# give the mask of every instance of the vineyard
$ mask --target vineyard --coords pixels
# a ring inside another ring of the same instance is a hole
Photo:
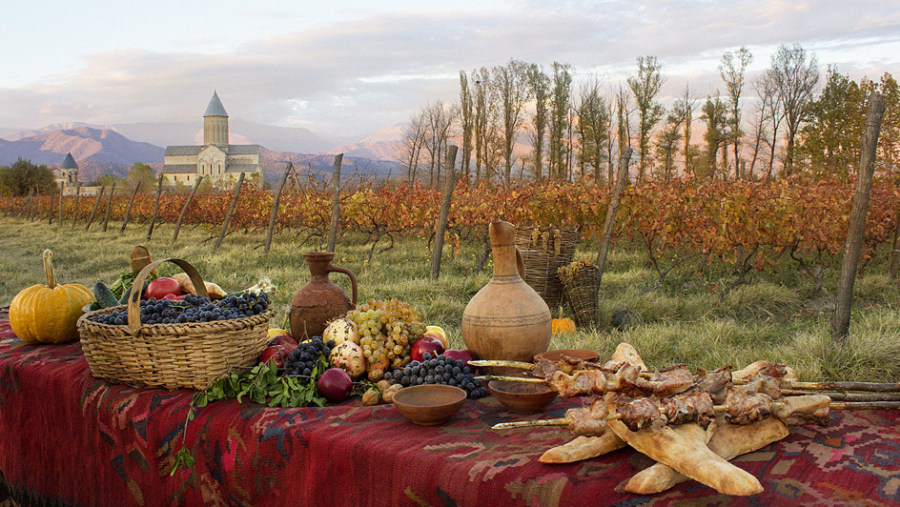
[[[702,181],[648,182],[626,189],[617,218],[615,237],[643,251],[647,262],[661,278],[689,259],[693,267],[715,265],[735,271],[740,281],[749,272],[774,268],[785,256],[819,288],[825,268],[835,263],[843,247],[855,184],[851,181],[777,180],[757,181]],[[457,251],[461,242],[486,243],[486,223],[495,216],[517,224],[574,228],[584,241],[596,240],[607,210],[608,187],[589,183],[533,182],[507,186],[461,180],[454,188],[449,216],[447,241]],[[0,210],[4,215],[54,221],[73,227],[101,227],[106,220],[136,224],[175,224],[184,210],[183,224],[207,230],[212,238],[219,230],[234,196],[232,192],[214,192],[196,195],[185,209],[189,194],[163,192],[157,206],[155,193],[76,198],[72,196],[3,197],[0,201]],[[370,256],[392,246],[396,238],[418,238],[431,244],[442,193],[417,184],[363,184],[341,190],[340,234],[360,234],[368,239]],[[331,194],[324,185],[295,185],[282,194],[273,227],[276,235],[288,235],[299,244],[319,245],[327,235],[331,216]],[[862,267],[881,252],[888,256],[895,238],[900,200],[900,189],[895,183],[881,178],[873,186],[864,242]],[[271,191],[244,184],[228,224],[229,234],[265,230],[269,225],[275,196]]]

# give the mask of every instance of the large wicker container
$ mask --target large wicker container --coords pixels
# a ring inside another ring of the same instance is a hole
[[[598,320],[599,286],[598,275],[600,270],[597,266],[579,261],[559,270],[559,277],[567,300],[573,312],[575,322],[579,328],[587,328],[596,327]]]
[[[261,314],[243,318],[220,321],[167,324],[142,325],[140,321],[139,291],[132,291],[127,305],[86,313],[79,318],[77,325],[84,354],[94,376],[116,383],[124,383],[141,387],[184,388],[202,389],[232,366],[249,366],[255,363],[266,344],[269,321],[275,313],[271,306]],[[135,276],[134,286],[141,288],[147,275],[161,263],[170,261],[182,268],[190,277],[199,295],[208,297],[202,278],[193,266],[181,259],[163,259],[147,265]],[[128,325],[108,325],[89,320],[90,316],[114,311],[127,307]]]
[[[576,230],[568,228],[550,227],[537,227],[523,226],[516,229],[515,243],[522,255],[525,272],[524,279],[544,300],[552,311],[563,303],[563,293],[562,286],[557,274],[558,268],[569,264],[573,259],[578,235]]]

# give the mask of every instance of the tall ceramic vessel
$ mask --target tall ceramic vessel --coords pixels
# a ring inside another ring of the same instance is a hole
[[[461,332],[466,347],[482,359],[494,359],[531,361],[534,355],[547,350],[551,336],[552,326],[550,310],[539,294],[524,281],[521,255],[515,245],[515,228],[514,224],[494,219],[489,226],[494,266],[492,280],[470,300],[463,313]]]
[[[357,282],[353,273],[348,269],[332,265],[334,254],[330,252],[314,252],[303,255],[311,271],[311,280],[294,294],[291,302],[290,321],[291,333],[297,341],[314,336],[321,336],[326,326],[327,322],[344,314],[355,306],[357,298]],[[331,271],[345,274],[350,278],[352,290],[352,302],[342,288],[329,280],[328,275]]]

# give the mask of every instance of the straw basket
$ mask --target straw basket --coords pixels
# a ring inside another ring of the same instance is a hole
[[[522,255],[525,271],[524,279],[544,300],[552,311],[562,303],[563,293],[561,284],[557,274],[558,268],[568,264],[573,260],[577,238],[577,231],[567,228],[517,226],[515,242]]]
[[[598,277],[599,269],[596,265],[580,262],[570,264],[567,268],[559,269],[559,278],[563,287],[565,295],[572,309],[576,325],[580,328],[595,327],[598,320],[598,306],[599,286]]]
[[[269,319],[275,314],[271,306],[261,314],[243,318],[208,322],[142,325],[140,321],[140,290],[132,290],[127,305],[86,313],[79,318],[77,325],[84,354],[94,376],[113,382],[145,387],[160,387],[168,389],[188,388],[202,389],[232,366],[249,366],[255,363],[266,344]],[[169,258],[150,263],[137,274],[134,281],[134,287],[142,287],[147,275],[163,262],[171,262],[181,267],[190,278],[198,294],[208,298],[203,280],[192,265],[181,259]],[[108,325],[89,320],[89,316],[108,313],[127,307],[128,325]]]

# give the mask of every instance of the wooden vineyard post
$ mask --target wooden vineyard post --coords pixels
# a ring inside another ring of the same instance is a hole
[[[131,209],[134,201],[139,191],[141,184],[139,180],[134,189],[130,200],[125,213],[123,224],[121,228],[120,233],[124,233],[128,223]]]
[[[237,204],[241,189],[244,177],[244,173],[242,171],[235,186],[234,195],[221,228],[220,233],[214,246],[214,250],[217,250],[220,246],[227,232],[228,226],[233,212]]]
[[[842,343],[849,331],[850,315],[854,285],[863,238],[871,191],[878,139],[885,108],[884,100],[881,94],[874,92],[870,95],[865,129],[861,142],[862,148],[856,188],[851,211],[848,230],[837,288],[835,310],[831,324],[833,341],[838,344]]]
[[[112,201],[114,194],[116,184],[117,183],[113,182],[111,188],[108,198],[107,202],[107,206],[105,212],[105,217],[103,227],[103,232],[106,232],[110,215],[111,209]]]
[[[339,154],[335,156],[333,169],[332,182],[332,208],[327,247],[326,251],[331,252],[335,252],[340,216],[340,185],[342,158],[344,154]]]
[[[276,221],[280,199],[284,187],[287,179],[292,169],[292,162],[288,162],[283,175],[276,192],[272,208],[270,212],[270,216],[264,250],[266,254],[269,252],[274,228]]]
[[[104,194],[105,190],[105,186],[101,186],[101,189],[94,206],[88,222],[86,225],[85,231],[88,231],[94,219],[100,203]]]
[[[187,210],[192,200],[198,189],[203,178],[202,174],[197,180],[193,189],[183,207],[178,219],[175,230],[173,234],[172,243],[176,242],[180,228]],[[149,232],[148,234],[148,240],[149,238]]]
[[[23,217],[27,219],[27,215],[30,205],[32,195],[30,190],[26,197],[23,207],[19,211],[16,218],[23,218]]]
[[[626,147],[620,155],[617,179],[615,187],[608,206],[599,246],[597,258],[595,263],[598,268],[597,281],[599,287],[601,281],[611,241],[612,232],[615,222],[616,215],[621,201],[621,196],[624,190],[628,180],[628,166],[632,153],[631,147]]]
[[[28,201],[24,217],[27,220],[32,220],[35,212],[36,204],[36,190],[33,186],[29,194]]]
[[[54,202],[54,196],[55,198],[54,192],[49,193],[48,205],[48,209],[47,216],[48,224],[52,224],[53,220]],[[53,190],[55,191],[55,186]]]
[[[156,197],[154,208],[150,224],[148,230],[146,238],[149,242],[154,228],[155,221],[157,217],[159,206],[162,188],[163,178],[162,172],[159,177],[158,182]]]
[[[58,223],[61,227],[63,220],[63,214],[62,210],[63,200],[63,196],[65,185],[64,187],[64,182],[60,182],[59,204],[58,215]]]
[[[446,179],[439,212],[439,217],[436,226],[435,239],[432,253],[430,279],[435,280],[439,279],[441,264],[442,252],[449,214],[449,210],[456,179],[455,174],[455,160],[458,148],[457,146],[452,145],[448,147],[446,163]]]
[[[81,184],[76,182],[76,191],[73,216],[72,225],[73,230],[77,221],[78,213],[78,209],[80,196],[80,192]]]

